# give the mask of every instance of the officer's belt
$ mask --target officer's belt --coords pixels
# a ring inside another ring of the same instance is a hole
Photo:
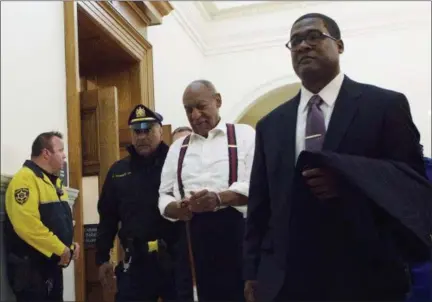
[[[165,247],[163,243],[163,241],[159,240],[148,241],[144,241],[136,239],[127,239],[122,245],[124,249],[125,250],[129,250],[132,254],[139,253],[144,254],[142,253],[147,253],[152,254],[150,253],[158,252],[160,248],[164,248]]]

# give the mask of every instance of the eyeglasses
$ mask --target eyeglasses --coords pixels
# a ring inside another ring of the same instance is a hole
[[[292,51],[296,51],[299,47],[304,40],[309,46],[315,46],[325,38],[329,38],[335,41],[339,40],[329,35],[318,30],[311,30],[302,35],[298,34],[293,36],[290,41],[288,41],[285,45],[286,47]]]

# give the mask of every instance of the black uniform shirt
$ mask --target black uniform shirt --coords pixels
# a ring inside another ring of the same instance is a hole
[[[114,239],[118,229],[119,222],[121,222],[119,237],[122,245],[124,246],[128,238],[145,243],[157,239],[163,239],[169,243],[174,235],[174,224],[162,218],[158,209],[159,187],[162,168],[169,148],[165,143],[161,143],[155,152],[149,157],[138,156],[133,146],[128,147],[129,156],[113,164],[107,175],[98,204],[98,210],[100,217],[98,228],[96,244],[97,251],[96,256],[96,264],[101,264],[109,260],[109,252],[113,245]]]

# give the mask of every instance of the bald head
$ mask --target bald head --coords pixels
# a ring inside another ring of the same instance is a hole
[[[209,80],[197,80],[190,83],[186,88],[183,95],[183,104],[191,126],[195,133],[207,137],[209,131],[215,127],[216,127],[220,119],[219,114],[219,109],[222,103],[220,94],[217,91],[214,85]]]
[[[208,94],[217,94],[217,91],[214,85],[214,84],[207,80],[196,80],[192,82],[186,87],[183,97],[187,92],[201,90],[206,90],[210,93]]]

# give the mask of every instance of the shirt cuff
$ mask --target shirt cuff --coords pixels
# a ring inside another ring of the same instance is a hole
[[[178,220],[179,219],[174,219],[170,217],[165,216],[165,210],[168,205],[172,202],[176,202],[175,196],[174,198],[173,196],[166,194],[160,194],[158,205],[161,216],[168,220],[174,222]]]
[[[230,191],[232,191],[241,195],[248,197],[249,191],[249,183],[247,182],[235,182],[227,189]]]

